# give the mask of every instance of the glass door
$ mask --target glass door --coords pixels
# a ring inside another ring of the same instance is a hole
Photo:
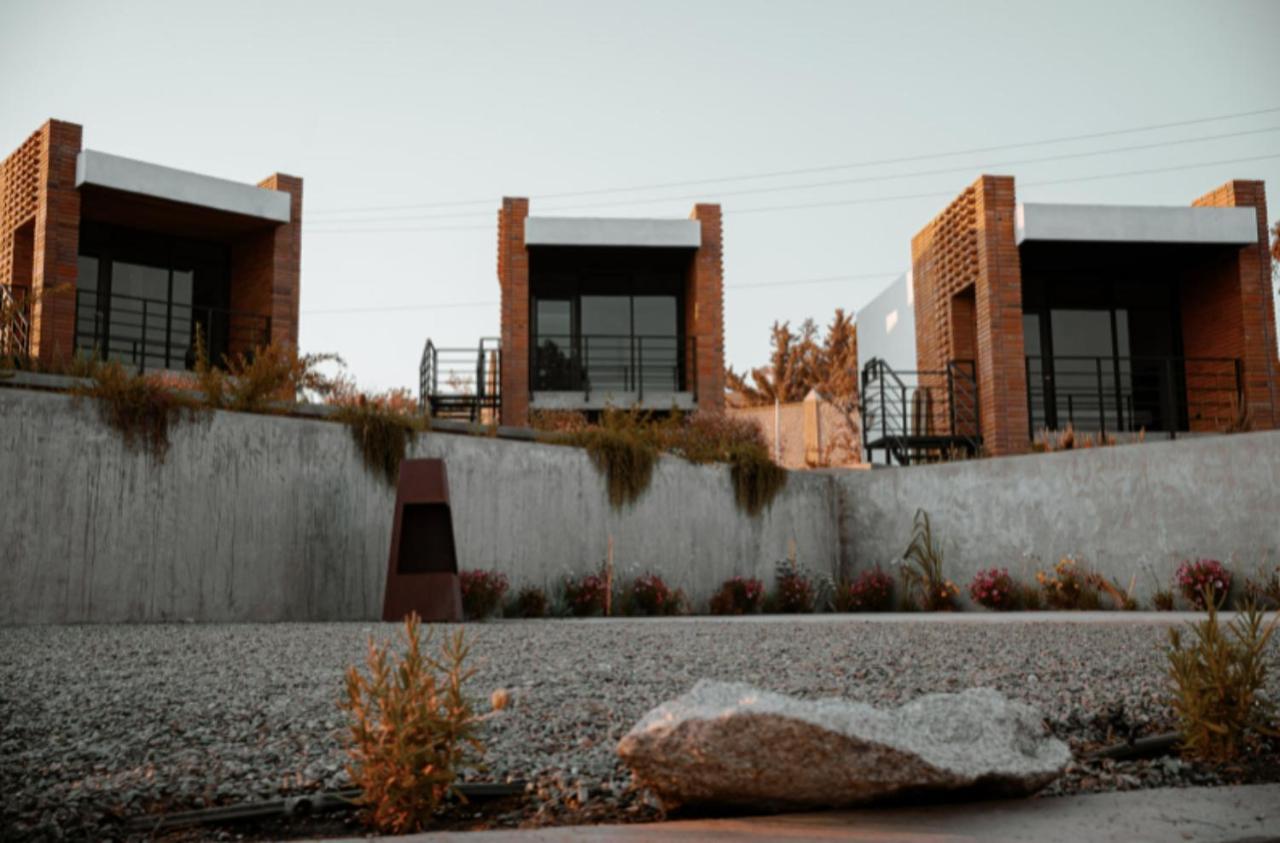
[[[536,299],[534,310],[533,389],[538,390],[563,391],[581,388],[574,345],[572,301],[568,298],[558,299]]]

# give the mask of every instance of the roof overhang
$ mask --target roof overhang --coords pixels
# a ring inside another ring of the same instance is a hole
[[[76,166],[76,187],[103,189],[218,211],[275,223],[288,223],[291,219],[291,198],[288,193],[148,163],[91,150],[82,150],[78,156]]]
[[[528,217],[525,221],[525,246],[580,246],[678,248],[699,248],[701,244],[701,225],[697,220],[666,219],[573,218],[567,217]]]
[[[1015,240],[1018,245],[1028,241],[1075,241],[1084,242],[1209,244],[1241,246],[1256,243],[1258,239],[1258,224],[1255,209],[1251,207],[1196,207],[1134,206],[1020,203],[1016,211]]]

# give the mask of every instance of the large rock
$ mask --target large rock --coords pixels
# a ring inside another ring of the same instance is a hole
[[[976,789],[985,794],[1018,795],[1034,792],[1056,777],[1070,760],[1069,747],[1048,735],[1037,712],[990,689],[971,689],[958,694],[928,694],[891,711],[837,699],[805,701],[753,688],[744,684],[702,680],[683,695],[652,710],[619,742],[618,751],[641,785],[654,791],[668,809],[687,804],[740,805],[772,810],[847,806],[902,792]]]

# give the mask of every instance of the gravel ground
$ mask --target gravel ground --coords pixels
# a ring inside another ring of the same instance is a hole
[[[627,772],[615,761],[614,744],[649,708],[686,690],[698,677],[738,680],[805,697],[839,696],[880,705],[897,705],[921,694],[986,685],[1040,707],[1052,729],[1079,750],[1124,737],[1168,731],[1172,725],[1164,675],[1165,623],[1088,624],[1032,622],[980,623],[836,620],[528,621],[468,626],[477,673],[470,687],[479,700],[498,687],[510,690],[511,707],[486,725],[488,772],[476,778],[537,782],[533,812],[500,818],[510,822],[616,818],[645,811],[643,796],[627,792]],[[374,624],[39,626],[0,629],[0,838],[100,838],[118,834],[117,820],[145,812],[174,811],[346,786],[340,742],[343,721],[336,707],[345,666],[363,660],[367,639],[395,635],[394,626]],[[1280,779],[1280,762],[1272,757],[1239,770],[1213,770],[1169,758],[1134,762],[1078,763],[1045,794]],[[1270,697],[1280,699],[1280,640],[1270,647]]]

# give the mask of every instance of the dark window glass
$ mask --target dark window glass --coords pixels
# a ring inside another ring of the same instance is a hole
[[[662,391],[674,391],[678,390],[680,354],[678,335],[677,302],[673,296],[636,296],[633,301],[638,377],[645,390]]]
[[[536,321],[534,389],[567,390],[580,388],[572,362],[572,302],[567,299],[539,299],[536,304],[535,317]]]
[[[632,367],[631,296],[582,296],[580,307],[581,331],[581,351],[584,369],[590,388],[608,391],[627,391],[635,388]]]

